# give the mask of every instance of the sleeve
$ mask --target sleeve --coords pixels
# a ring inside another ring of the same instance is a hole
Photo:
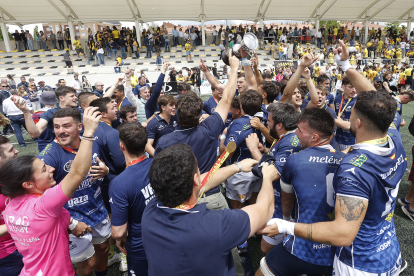
[[[280,184],[282,190],[286,193],[293,193],[293,187],[292,182],[294,174],[293,169],[295,168],[294,155],[292,155],[287,158],[286,164],[285,164],[281,173]]]
[[[370,183],[375,183],[376,179],[370,179],[369,175],[363,173],[363,170],[355,166],[349,164],[345,164],[340,166],[334,176],[333,181],[333,186],[337,188],[335,188],[335,192],[336,196],[341,196],[358,198],[363,199],[369,201],[371,194],[371,188]]]
[[[414,136],[414,115],[413,118],[412,118],[408,127],[408,129],[411,135]]]
[[[129,208],[127,193],[124,191],[125,187],[122,183],[118,183],[116,178],[111,181],[109,188],[109,194],[111,209],[111,222],[113,226],[121,226],[128,222],[128,212]]]
[[[37,155],[37,159],[38,158],[45,162],[45,164],[54,168],[57,169],[59,166],[58,162],[56,162],[55,158],[50,154],[48,152],[50,149],[51,148],[47,149],[45,148],[44,150]]]
[[[44,112],[43,114],[41,114],[40,118],[46,120],[49,124],[49,120],[50,121],[52,117],[50,112],[48,111]]]
[[[241,209],[235,210],[225,209],[218,212],[222,212],[221,221],[221,229],[220,229],[222,253],[223,255],[227,255],[234,247],[244,243],[248,239],[250,232],[250,219],[247,213]]]
[[[328,105],[329,103],[329,105],[334,104],[334,96],[331,94],[328,95],[329,99]]]
[[[205,112],[210,115],[211,115],[211,112],[209,110],[209,105],[208,101],[204,101],[203,109],[204,111]]]
[[[245,133],[247,133],[247,131],[243,131],[241,125],[236,123],[234,123],[230,125],[227,131],[227,136],[225,141],[224,143],[226,147],[230,142],[235,142],[238,148],[243,143],[246,137]]]
[[[281,174],[283,171],[287,159],[290,155],[291,154],[293,149],[289,147],[283,147],[276,151],[274,157],[276,161],[275,162],[276,169],[277,169],[279,174]]]
[[[36,212],[44,214],[51,217],[56,217],[60,216],[62,210],[66,202],[70,200],[63,192],[61,185],[61,182],[59,184],[49,189],[42,195],[38,199],[34,207]]]
[[[164,82],[165,74],[161,73],[155,85],[153,92],[151,96],[148,100],[145,105],[145,109],[146,117],[149,118],[153,115],[156,111],[157,102],[161,92],[162,88]]]
[[[133,106],[137,108],[137,112],[139,108],[138,100],[134,95],[132,92],[132,87],[126,87],[125,90],[125,94],[128,100],[131,104]]]
[[[156,123],[153,121],[158,119],[154,118],[148,123],[148,124],[146,128],[147,130],[148,135],[148,139],[155,139],[156,134],[157,130]]]
[[[112,158],[115,169],[118,173],[122,172],[125,169],[126,165],[125,158],[120,148],[120,143],[118,133],[118,131],[114,131],[114,135],[108,136],[110,138],[107,142],[106,144],[107,149],[110,154],[111,158]]]

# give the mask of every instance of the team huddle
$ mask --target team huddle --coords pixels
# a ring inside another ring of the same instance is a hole
[[[247,239],[253,235],[262,236],[261,250],[265,254],[255,275],[398,275],[408,264],[402,259],[393,219],[399,186],[407,165],[406,156],[399,131],[401,120],[401,105],[413,99],[412,90],[394,97],[384,90],[376,90],[372,83],[351,66],[345,44],[340,40],[341,47],[334,50],[336,62],[346,76],[342,81],[342,93],[334,97],[328,93],[329,80],[322,75],[313,80],[308,68],[318,59],[311,53],[305,55],[285,86],[265,79],[257,69],[257,59],[247,61],[248,52],[241,50],[242,60],[229,53],[230,70],[228,82],[223,86],[209,71],[202,61],[199,67],[212,86],[213,96],[204,103],[194,92],[182,91],[179,96],[163,95],[162,86],[169,63],[163,64],[160,76],[150,94],[145,86],[136,92],[131,87],[131,69],[100,97],[87,91],[77,95],[73,87],[61,86],[55,91],[56,98],[36,123],[24,99],[15,96],[12,100],[24,114],[26,127],[31,137],[39,139],[39,156],[19,156],[7,138],[0,136],[0,235],[0,275],[107,275],[107,267],[115,261],[114,243],[118,247],[127,266],[128,275],[245,275],[245,258],[239,256],[248,246]],[[145,109],[146,121],[137,119],[138,109]],[[303,100],[299,87],[302,83],[308,89]]]

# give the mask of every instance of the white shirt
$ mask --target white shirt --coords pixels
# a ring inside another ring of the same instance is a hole
[[[359,60],[363,59],[362,58],[362,54],[361,53],[357,53],[356,55],[356,59]]]
[[[355,31],[356,36],[360,36],[360,30],[358,29],[356,30]]]
[[[11,96],[3,101],[3,113],[7,116],[23,115],[23,112],[18,108],[17,107],[11,99]],[[33,110],[32,105],[30,101],[27,101],[26,107],[30,110]]]
[[[400,48],[403,49],[405,48],[406,44],[407,43],[403,41],[401,42],[400,43]]]
[[[286,36],[285,35],[281,35],[279,39],[280,43],[282,41],[287,42]]]
[[[179,31],[179,33],[178,31],[179,37],[184,37],[184,32],[183,31]]]
[[[217,33],[216,29],[213,29],[213,36],[216,36],[217,34]]]
[[[315,37],[320,38],[322,37],[322,35],[320,31],[318,31],[317,33],[316,31]]]
[[[78,94],[79,93],[81,92],[81,84],[79,80],[75,80],[75,78],[72,83],[72,88],[73,86],[76,90]],[[99,52],[99,50],[103,50],[102,48],[100,49],[98,49],[98,54]]]

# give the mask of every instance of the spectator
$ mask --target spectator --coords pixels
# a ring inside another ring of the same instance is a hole
[[[75,89],[77,94],[81,93],[82,91],[82,85],[79,79],[79,75],[80,74],[76,73],[74,75],[74,81],[73,79],[71,87]]]
[[[260,27],[258,30],[257,37],[259,41],[259,48],[262,49],[264,48],[264,33]]]
[[[12,34],[14,38],[16,44],[16,48],[18,51],[22,51],[23,49],[23,43],[21,35],[18,31],[19,30],[15,30],[15,33]]]
[[[28,32],[30,31],[26,30],[25,34],[27,41],[27,45],[29,50],[34,50],[33,43],[33,36]]]
[[[90,83],[87,79],[86,76],[83,75],[82,78],[82,92],[92,92],[92,87]]]
[[[21,31],[20,35],[23,43],[24,49],[25,50],[27,50],[27,40],[24,30],[21,30]]]
[[[52,32],[54,31],[50,31],[50,36],[49,36],[55,50],[56,48],[57,50],[56,41],[56,35]]]
[[[63,50],[64,48],[64,36],[63,36],[61,31],[58,31],[57,34],[57,38],[59,46],[59,50]]]
[[[69,49],[68,51],[67,49],[66,52],[64,55],[64,59],[66,66],[66,68],[71,69],[69,68],[73,68],[73,63],[72,65],[73,60],[70,55]]]
[[[96,82],[95,85],[95,90],[92,92],[99,98],[103,96],[103,92],[104,86],[102,83],[103,82]]]
[[[42,32],[44,31],[40,31],[41,40],[42,44],[42,49],[47,50],[46,41],[47,43],[47,39],[46,35]]]
[[[79,54],[82,53],[83,53],[84,57],[86,57],[85,53],[81,45],[81,43],[79,39],[78,41],[78,36],[75,36],[75,40],[73,42],[74,47],[75,45],[75,49],[78,59],[80,58]]]
[[[42,80],[38,82],[37,90],[41,92],[45,91],[46,90],[53,90],[52,87],[51,87],[47,85],[44,84],[46,83]]]
[[[102,67],[103,66],[105,65],[104,58],[104,50],[100,44],[98,46],[98,50],[97,52],[98,58]]]
[[[27,82],[25,77],[23,76],[19,79],[21,79],[21,81],[17,86],[17,88],[21,86],[23,86],[25,89],[27,91],[29,83]]]
[[[133,90],[134,95],[138,96],[140,94],[142,86],[143,87],[147,87],[149,90],[150,86],[147,82],[146,84],[146,79],[145,75],[141,75],[139,78],[139,83],[137,84],[136,85]]]

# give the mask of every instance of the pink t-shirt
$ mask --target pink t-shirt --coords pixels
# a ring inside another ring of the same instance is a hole
[[[14,241],[9,234],[4,235],[6,236],[0,237],[0,259],[1,259],[7,256],[12,253],[16,250],[16,245],[15,247]],[[1,225],[5,224],[4,219],[4,211],[7,205],[10,201],[10,198],[0,194],[0,225]]]
[[[62,190],[60,183],[54,187],[49,189],[42,196],[30,194],[19,196],[11,200],[4,212],[4,216],[8,231],[15,242],[17,249],[23,256],[24,267],[20,275],[23,276],[45,276],[49,275],[72,276],[75,274],[71,261],[69,251],[69,238],[67,230],[70,220],[70,213],[62,207],[70,198],[66,197]]]

